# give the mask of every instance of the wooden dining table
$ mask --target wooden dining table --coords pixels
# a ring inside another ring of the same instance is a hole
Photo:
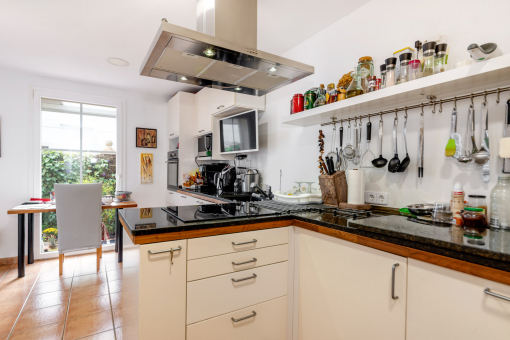
[[[25,253],[25,213],[28,217],[28,225],[27,229],[28,235],[28,257],[27,264],[34,264],[34,240],[33,219],[34,213],[43,213],[56,212],[56,206],[49,204],[44,206],[38,205],[32,209],[28,204],[26,209],[21,208],[11,209],[7,210],[7,214],[13,214],[18,215],[18,277],[25,277],[25,263],[24,259]],[[116,238],[115,243],[115,250],[118,254],[118,261],[120,264],[123,260],[123,231],[120,223],[118,210],[125,208],[133,208],[137,207],[137,203],[133,201],[127,201],[125,202],[114,202],[108,205],[102,205],[102,209],[115,209]]]

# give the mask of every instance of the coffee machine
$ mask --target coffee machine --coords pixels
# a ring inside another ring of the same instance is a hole
[[[199,166],[199,170],[205,182],[203,187],[210,189],[216,189],[216,182],[214,178],[216,173],[221,173],[221,171],[229,164],[221,163],[213,163],[211,164],[203,164]]]

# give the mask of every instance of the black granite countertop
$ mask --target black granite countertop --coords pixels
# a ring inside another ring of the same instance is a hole
[[[347,220],[329,213],[280,214],[231,218],[219,220],[209,220],[186,223],[180,221],[159,208],[152,208],[152,215],[148,218],[140,218],[141,209],[135,208],[121,210],[120,215],[133,236],[187,231],[275,221],[293,219],[311,223],[334,229],[408,247],[494,268],[510,272],[510,231],[502,230],[487,230],[482,239],[472,245],[472,239],[464,235],[464,230],[456,226],[441,227],[432,225],[427,225],[411,221],[406,217],[393,215],[389,216],[379,216],[355,220]]]

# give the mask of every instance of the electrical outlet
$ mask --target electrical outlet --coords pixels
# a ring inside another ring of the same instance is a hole
[[[382,205],[388,205],[389,201],[389,194],[385,192],[377,192],[376,195],[376,200],[375,204]]]
[[[375,192],[367,191],[365,193],[365,203],[376,203],[376,194]]]

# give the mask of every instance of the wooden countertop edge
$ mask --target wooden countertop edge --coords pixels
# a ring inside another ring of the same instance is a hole
[[[471,263],[432,253],[378,240],[325,227],[302,221],[294,220],[293,225],[309,230],[355,243],[376,249],[436,265],[486,279],[505,284],[510,285],[510,273],[481,265]]]
[[[181,190],[177,190],[177,193],[183,194],[188,196],[207,201],[218,204],[224,204],[229,203],[224,201],[214,199],[203,195],[191,193],[192,192]]]
[[[43,213],[56,212],[56,209],[25,209],[27,210],[19,209],[9,209],[6,214],[18,214]],[[137,203],[133,201],[126,201],[128,202],[123,202],[115,204],[109,205],[102,205],[102,209],[104,210],[109,209],[114,209],[133,208],[137,207]]]
[[[510,273],[500,270],[432,253],[358,235],[317,225],[312,223],[296,220],[288,220],[258,223],[223,227],[206,229],[177,232],[137,236],[132,236],[122,217],[120,217],[120,221],[130,238],[134,244],[143,244],[194,238],[258,230],[290,226],[295,226],[369,247],[413,259],[443,267],[486,279],[508,285],[510,285]]]

